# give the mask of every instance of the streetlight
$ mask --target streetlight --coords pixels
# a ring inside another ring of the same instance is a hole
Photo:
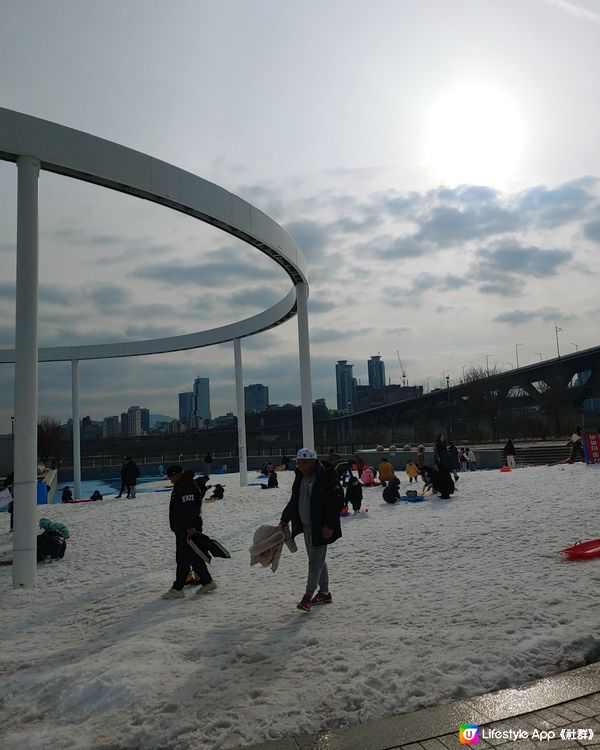
[[[542,362],[543,355],[541,354],[543,353],[538,352],[534,352],[534,354],[538,355],[540,358],[540,362]]]
[[[578,351],[578,347],[577,343],[574,342],[570,342],[572,346],[573,345],[575,348],[576,353]]]
[[[485,354],[486,362],[486,370],[488,377],[489,375],[489,357],[493,357],[496,355],[492,354]]]
[[[563,331],[563,329],[562,328],[557,326],[555,321],[555,330],[557,349],[557,355],[560,359],[559,341],[558,337],[558,333]]]
[[[518,347],[524,345],[524,343],[519,343],[515,345],[516,360],[516,364],[518,370],[519,368],[518,348]]]

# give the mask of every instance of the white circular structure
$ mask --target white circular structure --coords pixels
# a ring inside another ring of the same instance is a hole
[[[305,260],[295,240],[268,216],[237,196],[195,175],[147,155],[86,133],[0,107],[0,159],[15,162],[25,155],[39,160],[40,169],[85,181],[151,201],[189,215],[239,238],[271,258],[286,271],[295,286],[280,302],[262,313],[234,324],[191,334],[151,340],[76,346],[39,348],[39,361],[80,360],[154,354],[208,346],[248,336],[278,325],[296,313],[295,285],[307,282]],[[14,350],[0,350],[0,362],[14,362]]]
[[[247,483],[242,369],[240,339],[274,327],[297,314],[298,324],[303,440],[306,447],[314,448],[307,306],[308,288],[304,258],[295,240],[270,218],[250,204],[220,187],[186,171],[136,151],[91,135],[31,116],[0,108],[0,159],[17,163],[17,261],[15,350],[0,350],[0,363],[15,363],[14,494],[13,581],[14,587],[32,587],[36,578],[36,499],[38,362],[72,361],[74,482],[76,497],[80,487],[79,404],[79,360],[156,354],[203,347],[229,341],[234,343],[240,467],[240,484]],[[189,334],[151,340],[62,347],[38,348],[38,278],[39,274],[38,201],[39,170],[45,170],[146,199],[196,218],[240,239],[274,260],[290,277],[293,287],[280,302],[255,316],[221,327]]]

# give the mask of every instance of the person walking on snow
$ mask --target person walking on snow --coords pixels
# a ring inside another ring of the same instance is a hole
[[[298,451],[296,462],[296,474],[290,499],[282,514],[280,523],[282,527],[291,522],[293,538],[303,532],[308,556],[308,573],[305,593],[296,608],[309,612],[313,605],[332,603],[332,598],[329,588],[328,568],[326,562],[327,546],[341,537],[340,512],[344,504],[343,491],[333,469],[320,463],[314,450],[305,447]],[[313,596],[318,583],[319,592]]]
[[[121,470],[121,488],[119,494],[115,497],[120,498],[125,489],[127,492],[127,499],[136,497],[136,487],[137,479],[140,475],[139,469],[131,457],[126,456],[124,460],[125,462]]]
[[[172,465],[167,470],[167,475],[173,485],[169,508],[169,524],[176,538],[176,578],[171,589],[162,595],[162,599],[175,599],[184,598],[185,594],[183,590],[190,566],[199,577],[202,585],[197,593],[210,593],[216,589],[217,585],[213,580],[203,559],[199,557],[187,541],[202,531],[201,502],[200,492],[193,476],[193,471],[184,471],[180,465]]]
[[[516,451],[512,440],[508,440],[505,445],[503,451],[506,460],[506,464],[508,468],[512,469],[516,467],[516,462],[515,457]]]

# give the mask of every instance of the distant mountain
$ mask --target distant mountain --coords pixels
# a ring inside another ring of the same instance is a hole
[[[153,428],[157,422],[171,422],[175,417],[159,414],[154,414],[150,413],[149,420],[150,428]]]

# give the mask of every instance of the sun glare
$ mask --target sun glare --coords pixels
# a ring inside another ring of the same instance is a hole
[[[523,148],[525,135],[523,121],[513,102],[502,92],[488,85],[476,84],[467,84],[449,90],[434,102],[426,121],[424,149],[425,165],[433,179],[452,185],[470,183],[502,187],[516,172]]]

